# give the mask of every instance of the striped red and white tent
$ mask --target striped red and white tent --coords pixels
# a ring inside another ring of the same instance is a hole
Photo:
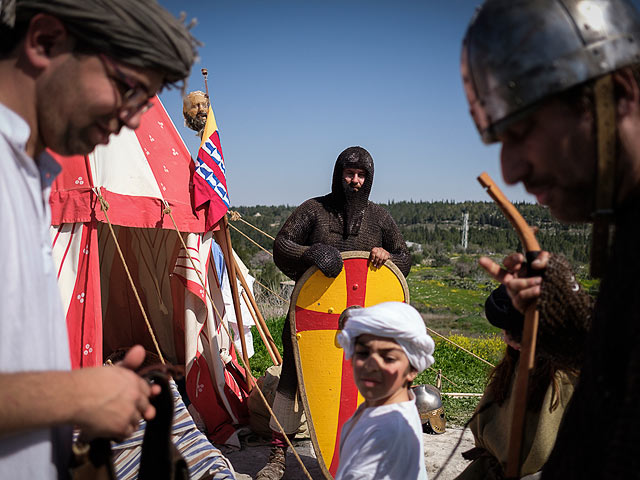
[[[216,443],[234,443],[235,426],[246,423],[246,389],[233,345],[221,324],[227,322],[220,282],[211,258],[214,233],[206,229],[206,211],[195,212],[192,206],[194,164],[187,149],[159,99],[154,98],[155,107],[144,114],[140,127],[135,131],[125,128],[105,146],[99,146],[89,156],[57,157],[64,169],[51,190],[52,234],[54,256],[58,269],[58,279],[67,319],[72,365],[76,368],[101,365],[104,357],[117,348],[140,344],[153,353],[156,349],[116,247],[115,235],[162,354],[171,363],[185,365],[188,396],[204,421],[210,439]],[[191,255],[190,259],[179,238],[174,221]],[[209,289],[216,308],[204,292]]]

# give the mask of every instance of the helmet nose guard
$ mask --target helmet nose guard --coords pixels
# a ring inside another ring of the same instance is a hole
[[[535,108],[537,103],[558,93],[626,66],[640,62],[640,14],[627,0],[488,0],[479,9],[469,25],[463,44],[461,60],[461,74],[472,117],[484,142],[488,144],[497,141],[497,135],[508,125],[526,116]]]

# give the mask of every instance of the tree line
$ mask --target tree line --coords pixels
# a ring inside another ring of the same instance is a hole
[[[391,201],[381,206],[387,209],[396,222],[405,240],[410,243],[414,263],[436,264],[446,262],[453,253],[496,255],[520,250],[519,240],[506,218],[493,202],[469,202],[437,201],[433,202]],[[538,229],[536,236],[543,249],[564,255],[574,264],[588,263],[590,246],[590,229],[587,225],[563,224],[553,219],[547,208],[531,203],[515,203],[516,207],[531,226]],[[287,205],[271,206],[258,205],[233,208],[246,221],[274,238],[295,207]],[[245,237],[232,228],[231,234],[234,247],[245,263],[255,268],[262,269],[269,259],[269,255]],[[273,241],[263,234],[238,220],[230,223],[266,250],[272,251]],[[466,212],[469,218],[468,245],[465,251],[462,247],[463,216]],[[273,268],[269,267],[270,276],[275,275]]]

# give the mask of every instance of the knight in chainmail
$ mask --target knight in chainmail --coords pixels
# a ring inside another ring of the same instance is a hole
[[[152,0],[0,0],[0,228],[0,276],[2,285],[11,286],[0,293],[0,479],[67,479],[70,475],[72,427],[77,426],[92,437],[125,438],[136,430],[141,418],[152,419],[154,411],[149,401],[153,387],[131,371],[141,363],[145,352],[134,346],[119,366],[70,370],[69,339],[51,251],[49,193],[55,177],[65,165],[66,156],[56,161],[48,151],[67,156],[88,154],[124,127],[136,129],[145,110],[154,105],[152,99],[164,86],[182,86],[194,62],[196,42],[186,25]]]
[[[340,252],[355,250],[370,251],[370,262],[377,268],[389,258],[406,277],[411,267],[409,252],[395,222],[387,211],[369,200],[374,174],[373,158],[363,147],[349,147],[338,156],[333,173],[331,193],[307,200],[294,210],[279,232],[274,243],[274,262],[290,278],[297,281],[308,268],[315,265],[328,277],[336,277],[341,272],[343,264]],[[299,427],[302,407],[297,394],[297,379],[288,317],[283,328],[283,365],[273,409],[288,436],[294,435]],[[284,475],[286,444],[273,420],[270,425],[273,432],[272,452],[268,463],[259,473],[257,479],[262,480],[280,479]]]

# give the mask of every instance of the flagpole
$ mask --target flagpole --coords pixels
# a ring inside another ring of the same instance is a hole
[[[205,91],[206,96],[209,103],[210,105],[210,100],[208,86],[208,71],[206,68],[202,68],[201,71],[202,74],[204,79]]]
[[[248,356],[241,311],[237,281],[237,277],[230,235],[226,213],[218,223],[222,232],[224,243],[222,250],[225,258],[234,307],[234,311],[238,328],[242,352],[242,357],[245,368],[245,376],[249,390],[253,389],[253,384],[250,379],[251,377],[251,370]],[[202,67],[201,72],[204,78],[205,90],[207,100],[211,103],[209,95],[208,84],[208,70]]]

